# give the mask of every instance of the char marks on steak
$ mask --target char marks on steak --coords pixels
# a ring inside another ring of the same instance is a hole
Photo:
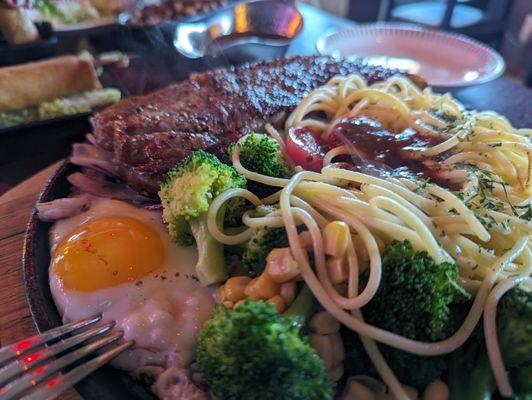
[[[202,149],[221,156],[229,144],[250,131],[262,129],[266,121],[278,124],[284,120],[289,112],[294,109],[305,95],[337,75],[361,74],[370,82],[382,80],[394,75],[397,71],[364,65],[358,61],[348,60],[337,60],[323,56],[300,56],[291,58],[263,62],[193,74],[186,80],[147,95],[125,99],[94,116],[92,122],[96,144],[106,151],[112,151],[121,177],[137,191],[146,191],[153,195],[163,174],[192,151]],[[415,83],[425,86],[418,77],[411,76]]]

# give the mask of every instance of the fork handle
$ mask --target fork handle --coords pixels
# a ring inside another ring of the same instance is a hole
[[[66,374],[57,376],[56,378],[21,399],[22,400],[51,400],[56,398],[62,393],[105,364],[133,345],[132,341],[126,342],[103,354],[72,370]]]
[[[50,341],[61,337],[76,330],[95,323],[101,319],[101,316],[97,316],[80,321],[67,324],[50,330],[38,335],[29,338],[23,339],[15,343],[0,348],[0,365],[4,364],[7,361],[20,356],[41,345]]]

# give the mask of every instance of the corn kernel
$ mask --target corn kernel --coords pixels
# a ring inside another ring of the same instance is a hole
[[[234,305],[234,302],[226,300],[223,303],[222,302],[223,306],[229,309],[233,309]]]
[[[225,293],[225,299],[235,302],[242,299],[246,297],[244,292],[247,285],[251,282],[251,278],[244,276],[237,277],[232,277],[227,280],[224,286],[225,286],[224,295]]]
[[[246,287],[244,293],[245,295],[250,297],[255,300],[262,299],[268,299],[275,296],[279,294],[280,289],[280,285],[272,280],[271,279],[268,274],[264,273],[258,277],[252,280]]]
[[[330,280],[334,284],[338,284],[344,282],[348,279],[348,269],[347,260],[343,257],[329,257],[327,261],[327,268]]]
[[[300,272],[297,261],[293,258],[289,248],[276,248],[271,251],[267,257],[267,263],[265,271],[274,282],[282,283],[290,280],[296,277]]]
[[[348,242],[351,238],[350,234],[349,227],[345,222],[341,221],[334,221],[327,224],[324,229],[323,233],[324,241],[324,249],[326,254],[331,256],[338,257],[342,257],[345,253],[347,248]]]
[[[234,305],[233,309],[237,309],[241,304],[245,303],[246,299],[242,299],[238,301],[234,304]]]
[[[220,285],[216,290],[215,295],[215,302],[218,304],[222,304],[225,299],[225,290],[224,285]]]
[[[268,302],[270,302],[274,304],[278,313],[280,314],[280,313],[284,312],[285,308],[286,308],[286,304],[283,298],[279,295],[278,295],[269,299]]]
[[[252,298],[253,300],[257,300],[261,298],[261,294],[258,289],[260,288],[257,285],[258,278],[254,278],[246,287],[244,291],[244,294],[248,297]]]

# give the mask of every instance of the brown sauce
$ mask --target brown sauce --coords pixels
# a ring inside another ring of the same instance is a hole
[[[356,118],[344,118],[333,128],[329,137],[330,144],[334,147],[345,145],[349,147],[352,154],[338,157],[339,161],[346,163],[349,169],[376,176],[386,176],[429,179],[438,183],[442,183],[439,175],[440,169],[437,164],[424,162],[418,155],[418,151],[436,145],[444,139],[422,136],[415,130],[408,128],[399,133],[393,133],[383,127],[379,122],[366,117],[358,117]]]

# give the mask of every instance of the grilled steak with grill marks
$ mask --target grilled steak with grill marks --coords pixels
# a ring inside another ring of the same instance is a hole
[[[121,177],[136,190],[155,194],[162,175],[192,151],[201,149],[221,155],[230,143],[252,130],[261,130],[267,121],[279,125],[309,91],[321,86],[336,75],[362,74],[369,82],[383,80],[399,72],[391,70],[368,66],[354,60],[337,60],[323,56],[300,56],[193,74],[186,80],[147,95],[125,99],[94,116],[92,123],[97,144],[104,150],[112,151]],[[418,76],[409,77],[422,88],[425,84]]]

